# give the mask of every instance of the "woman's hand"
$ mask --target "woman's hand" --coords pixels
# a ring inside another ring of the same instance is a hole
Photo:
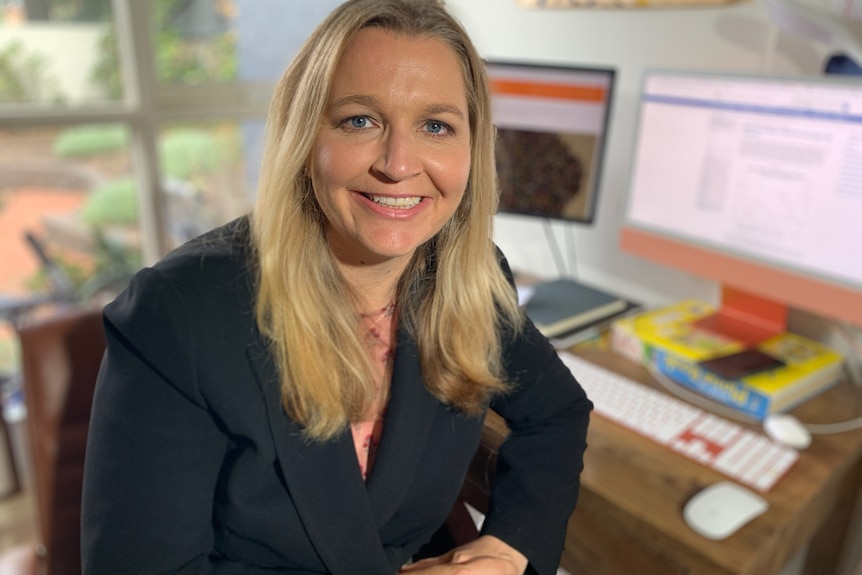
[[[400,573],[409,573],[413,575],[443,575],[456,573],[466,575],[523,575],[528,564],[527,558],[515,549],[494,536],[484,535],[473,541],[455,549],[443,555],[422,560],[402,568]]]

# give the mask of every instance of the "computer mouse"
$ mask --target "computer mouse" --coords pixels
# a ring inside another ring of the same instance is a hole
[[[806,449],[810,444],[812,439],[810,431],[795,417],[789,414],[777,413],[768,415],[764,418],[763,425],[765,433],[773,440],[796,449]]]
[[[762,514],[770,507],[764,498],[748,489],[730,481],[722,481],[711,485],[699,492],[688,501],[683,510],[684,521],[695,531],[710,540],[720,540],[726,538],[756,517]]]

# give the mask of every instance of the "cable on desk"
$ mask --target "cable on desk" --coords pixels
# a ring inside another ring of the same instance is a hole
[[[707,410],[727,418],[748,423],[761,424],[760,420],[728,407],[690,391],[674,381],[669,377],[658,369],[654,362],[648,361],[645,365],[650,373],[666,390],[682,399]]]
[[[862,356],[862,336],[852,325],[847,322],[842,321],[837,323],[839,335],[842,336],[850,347],[851,351],[850,357],[846,359],[844,365],[851,382],[857,387],[862,389],[862,373],[860,373],[860,367],[856,360]]]
[[[840,433],[862,428],[862,416],[841,422],[821,424],[802,423],[812,434],[822,435]]]

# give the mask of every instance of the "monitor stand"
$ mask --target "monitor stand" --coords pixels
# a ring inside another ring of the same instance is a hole
[[[751,346],[756,345],[769,338],[786,331],[787,323],[787,309],[784,304],[741,290],[727,286],[722,286],[721,305],[716,313],[695,322],[695,327],[741,341]]]

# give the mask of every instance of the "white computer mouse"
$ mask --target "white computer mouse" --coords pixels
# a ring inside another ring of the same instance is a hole
[[[726,538],[753,519],[766,511],[770,505],[764,498],[748,489],[730,481],[722,481],[711,485],[699,492],[688,501],[683,510],[683,516],[686,523],[695,531],[708,539],[719,540]]]
[[[788,414],[777,413],[767,415],[763,422],[763,427],[766,434],[773,440],[797,449],[806,449],[810,444],[812,439],[810,431],[795,417]]]

